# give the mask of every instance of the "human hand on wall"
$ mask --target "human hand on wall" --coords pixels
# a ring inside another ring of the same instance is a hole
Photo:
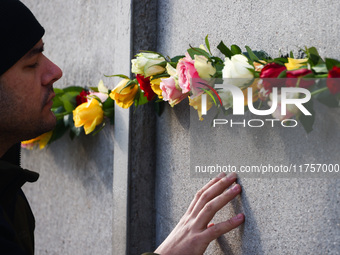
[[[161,245],[154,252],[162,255],[179,254],[184,255],[188,254],[193,255],[203,254],[210,242],[222,235],[237,227],[244,222],[244,215],[241,213],[226,221],[221,223],[208,225],[216,213],[229,202],[237,196],[241,191],[241,186],[237,184],[226,190],[229,187],[235,182],[237,178],[235,173],[232,173],[227,176],[223,172],[219,176],[213,179],[200,190],[196,194],[187,211],[174,229]]]

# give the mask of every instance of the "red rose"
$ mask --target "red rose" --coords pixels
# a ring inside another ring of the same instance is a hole
[[[327,77],[332,79],[327,79],[327,86],[331,93],[332,94],[336,94],[340,92],[340,79],[333,79],[336,78],[340,78],[340,67],[334,66],[329,72]]]
[[[81,91],[79,95],[76,96],[76,102],[77,106],[82,105],[80,104],[87,102],[87,100],[88,102],[87,97],[90,93],[89,91],[84,90],[82,91]]]
[[[144,91],[144,96],[146,96],[148,101],[151,101],[154,97],[156,95],[152,89],[151,86],[150,82],[150,78],[148,77],[144,77],[143,75],[139,74],[138,73],[136,77],[141,89]]]
[[[278,64],[276,63],[269,63],[265,65],[261,71],[260,76],[260,78],[277,78],[282,71],[286,70],[286,67]]]
[[[306,69],[296,69],[298,70],[287,71],[286,76],[288,78],[296,78],[294,79],[287,79],[286,84],[287,87],[296,87],[298,80],[297,78],[300,78],[309,74],[310,74],[314,73],[310,70]],[[314,80],[305,80],[301,79],[299,85],[299,87],[304,88],[308,88],[314,84]]]
[[[276,63],[268,63],[270,64],[266,64],[261,71],[260,76],[260,78],[277,78],[280,74],[282,72],[286,70],[286,67],[278,64]],[[271,92],[273,87],[281,87],[285,85],[284,81],[283,80],[275,79],[263,79],[263,86],[266,91]]]

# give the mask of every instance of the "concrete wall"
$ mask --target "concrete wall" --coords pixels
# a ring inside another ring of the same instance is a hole
[[[226,45],[237,44],[242,47],[247,44],[253,49],[264,49],[273,56],[278,56],[280,49],[284,54],[290,50],[297,51],[298,47],[311,46],[317,47],[322,55],[340,59],[340,46],[338,42],[340,35],[340,24],[336,18],[340,10],[340,3],[336,1],[210,1],[175,1],[160,1],[158,7],[158,51],[169,56],[183,54],[188,45],[197,46],[204,42],[205,35],[209,34],[211,47],[216,47],[221,39]],[[339,201],[340,189],[340,179],[275,178],[263,179],[244,178],[240,180],[243,190],[242,195],[219,213],[214,219],[215,223],[226,219],[235,213],[244,212],[246,217],[245,225],[220,238],[211,244],[206,254],[340,254],[340,205]],[[317,117],[313,132],[307,135],[301,127],[291,130],[268,128],[253,129],[240,127],[231,129],[225,128],[217,133],[205,134],[212,141],[199,150],[204,156],[207,152],[207,148],[212,148],[216,151],[223,151],[225,164],[230,163],[236,165],[256,165],[261,163],[284,164],[293,162],[304,163],[339,163],[339,109],[330,110],[316,103]],[[157,121],[157,162],[156,191],[157,245],[163,240],[179,220],[195,193],[207,180],[190,178],[189,166],[190,150],[190,114],[188,104],[186,100],[173,108],[167,106],[164,114]]]
[[[155,117],[153,110],[147,105],[137,109],[137,114],[117,108],[115,130],[108,128],[97,136],[72,141],[65,137],[43,151],[23,152],[23,166],[39,172],[41,177],[37,184],[26,185],[25,190],[37,220],[36,237],[36,254],[136,254],[151,250],[167,236],[185,211],[195,193],[208,179],[190,179],[189,165],[190,153],[190,115],[188,102],[184,101],[173,108],[166,106],[162,117]],[[249,45],[253,49],[265,49],[273,56],[306,46],[316,46],[323,56],[340,58],[340,25],[337,21],[340,5],[338,1],[325,0],[313,1],[211,1],[178,0],[166,1],[97,1],[93,0],[63,1],[52,0],[44,1],[23,0],[33,11],[46,29],[45,44],[46,54],[64,70],[64,76],[55,86],[82,85],[95,86],[100,78],[112,88],[114,82],[110,79],[104,79],[103,74],[129,73],[129,58],[139,49],[155,49],[169,56],[183,54],[190,44],[196,46],[204,42],[204,37],[209,34],[211,46],[215,48],[221,39],[227,44]],[[340,184],[339,179],[277,179],[260,179],[242,178],[243,194],[215,216],[214,223],[227,219],[230,215],[242,211],[246,216],[246,223],[240,228],[220,238],[210,245],[206,254],[340,254],[340,235],[339,202]],[[235,164],[282,163],[296,162],[301,163],[338,163],[339,135],[337,131],[340,127],[338,108],[330,110],[320,105],[316,105],[318,113],[314,131],[307,136],[301,126],[291,131],[265,128],[256,130],[238,128],[219,132],[221,142],[215,149],[225,151],[225,159]]]

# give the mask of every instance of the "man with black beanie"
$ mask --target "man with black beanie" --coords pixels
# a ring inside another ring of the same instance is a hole
[[[17,0],[0,0],[0,30],[1,34],[0,47],[0,181],[0,254],[34,254],[34,236],[35,220],[25,196],[21,189],[25,182],[35,182],[39,177],[38,173],[27,170],[21,168],[17,153],[19,149],[16,145],[21,141],[31,139],[53,129],[56,124],[56,118],[51,111],[54,96],[53,83],[62,77],[62,70],[43,55],[44,45],[42,38],[45,31],[28,8]],[[184,215],[176,227],[164,242],[157,248],[156,252],[164,255],[171,254],[202,254],[212,240],[238,226],[244,221],[244,215],[240,214],[224,222],[216,224],[208,224],[215,214],[219,210],[241,192],[241,187],[237,184],[227,190],[236,180],[236,175],[232,174],[228,176],[222,173],[207,184],[198,192]]]
[[[16,152],[16,149],[8,150],[20,141],[33,138],[52,129],[56,123],[56,119],[51,110],[54,94],[52,84],[62,76],[61,70],[42,54],[44,45],[42,39],[45,31],[27,7],[17,0],[0,0],[0,29],[1,33],[0,48],[0,156],[0,201],[0,254],[34,254],[34,237],[33,233],[35,225],[34,217],[27,201],[20,187],[26,182],[34,182],[40,177],[37,173],[22,169],[19,165],[19,160],[14,158],[12,151]]]

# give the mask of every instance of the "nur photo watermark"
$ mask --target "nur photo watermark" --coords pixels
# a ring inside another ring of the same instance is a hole
[[[189,100],[193,108],[190,114],[190,169],[192,177],[212,177],[217,175],[221,172],[229,173],[236,172],[239,176],[253,178],[340,178],[339,163],[336,154],[325,157],[319,157],[325,154],[319,140],[309,133],[312,129],[316,115],[314,100],[327,100],[335,105],[338,99],[322,88],[324,80],[320,79],[226,79],[222,81],[212,80],[208,82],[200,80],[191,80],[196,88],[197,94]],[[311,146],[301,148],[302,144],[296,141],[303,139]],[[318,117],[328,118],[323,113]],[[292,84],[296,86],[283,87]],[[319,101],[315,106],[320,106]],[[200,90],[206,92],[200,94]]]

